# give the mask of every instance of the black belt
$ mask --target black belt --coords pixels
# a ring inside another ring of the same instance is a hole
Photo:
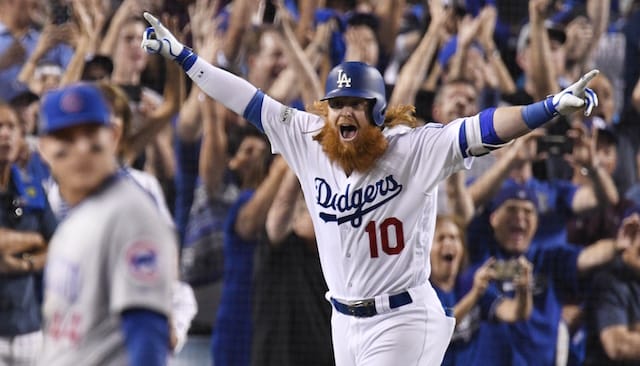
[[[375,305],[375,299],[370,299],[355,301],[348,304],[343,303],[331,297],[331,301],[337,311],[346,315],[349,315],[357,317],[371,317],[378,314]],[[389,296],[389,307],[392,309],[412,303],[412,299],[409,293],[406,291],[398,294]]]

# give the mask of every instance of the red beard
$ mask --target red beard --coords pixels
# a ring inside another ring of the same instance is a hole
[[[360,128],[358,132],[359,135],[353,143],[344,143],[340,138],[338,129],[331,126],[326,122],[320,133],[313,138],[319,142],[330,160],[340,165],[347,174],[351,174],[353,171],[366,172],[370,170],[375,164],[377,160],[386,150],[388,146],[388,142],[379,128],[370,126],[364,128]]]

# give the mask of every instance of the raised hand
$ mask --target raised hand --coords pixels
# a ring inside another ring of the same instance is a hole
[[[618,250],[624,250],[634,245],[638,245],[640,242],[640,216],[638,213],[634,213],[628,217],[624,219],[618,231],[617,235],[616,246]]]
[[[143,16],[148,21],[151,26],[144,31],[141,47],[149,53],[159,54],[169,59],[174,60],[181,64],[184,68],[186,60],[193,58],[191,64],[195,61],[195,54],[181,43],[176,38],[157,18],[148,12],[144,12]]]
[[[584,108],[584,115],[589,117],[594,107],[598,106],[598,99],[596,93],[591,89],[587,87],[588,84],[600,71],[595,69],[590,71],[583,76],[576,82],[555,95],[552,100],[553,106],[556,112],[562,115],[569,115],[583,108]]]

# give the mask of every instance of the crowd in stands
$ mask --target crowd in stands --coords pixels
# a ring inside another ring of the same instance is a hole
[[[495,106],[529,104],[556,93],[593,68],[601,70],[591,84],[600,102],[590,116],[559,117],[539,130],[475,160],[470,169],[450,176],[439,188],[436,229],[431,256],[431,281],[445,307],[458,321],[444,365],[640,365],[640,242],[618,243],[615,253],[608,246],[640,228],[640,0],[187,0],[0,0],[0,175],[16,168],[31,182],[41,184],[52,212],[61,219],[68,209],[37,149],[39,103],[46,91],[80,81],[97,83],[110,105],[121,136],[118,154],[122,168],[151,195],[180,240],[180,278],[192,286],[199,307],[188,334],[211,336],[211,359],[197,361],[223,365],[332,365],[330,320],[331,316],[311,222],[295,176],[280,157],[272,155],[268,140],[245,120],[213,101],[187,80],[179,67],[139,47],[147,25],[142,11],[163,14],[162,22],[205,60],[241,76],[278,101],[303,110],[322,97],[327,72],[341,61],[362,61],[377,67],[384,77],[389,105],[414,105],[418,124],[447,123]],[[25,342],[39,342],[37,308],[41,264],[14,273],[6,258],[11,256],[0,237],[0,366],[5,343],[17,336],[29,335]],[[17,154],[4,153],[3,137],[15,116],[19,122],[20,144]],[[9,212],[0,212],[0,236],[10,220],[19,220],[33,202],[12,202]],[[22,229],[39,231],[36,247],[42,247],[51,235],[52,217]],[[9,195],[4,179],[0,176],[0,202]],[[27,317],[15,309],[22,300]]]

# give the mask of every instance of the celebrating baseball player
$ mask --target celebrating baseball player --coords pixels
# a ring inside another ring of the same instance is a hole
[[[45,321],[44,352],[41,365],[166,365],[170,342],[169,316],[172,302],[172,287],[177,281],[177,245],[174,234],[163,219],[151,198],[129,178],[120,174],[116,160],[117,134],[112,123],[108,105],[96,85],[80,83],[46,93],[40,113],[40,150],[59,186],[62,197],[71,208],[51,239],[45,271],[45,296],[43,310]]]
[[[588,115],[597,103],[597,96],[585,86],[599,72],[594,70],[563,91],[535,104],[484,110],[475,116],[461,118],[444,125],[432,123],[413,128],[406,125],[415,122],[409,106],[387,107],[383,79],[375,68],[359,62],[343,62],[331,70],[326,83],[326,95],[313,106],[315,114],[297,110],[278,103],[246,81],[208,63],[182,44],[150,13],[143,15],[152,26],[145,31],[142,47],[179,63],[191,79],[206,93],[262,130],[271,141],[273,152],[282,154],[299,179],[314,225],[321,262],[328,289],[327,298],[333,304],[332,333],[336,365],[437,365],[441,362],[454,327],[455,319],[447,316],[429,281],[429,256],[436,215],[437,184],[454,172],[469,166],[473,156],[482,155],[544,124],[558,114],[566,115],[581,110]]]

